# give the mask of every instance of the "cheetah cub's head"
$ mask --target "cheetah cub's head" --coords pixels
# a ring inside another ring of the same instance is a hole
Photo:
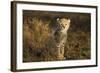
[[[65,29],[68,30],[70,25],[70,19],[64,18],[59,19],[61,18],[57,18],[57,21],[61,28],[61,29]]]

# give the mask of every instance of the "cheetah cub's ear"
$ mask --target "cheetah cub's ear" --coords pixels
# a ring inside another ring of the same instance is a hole
[[[58,18],[55,20],[59,21],[61,19]]]
[[[71,22],[69,18],[68,20],[69,24]]]

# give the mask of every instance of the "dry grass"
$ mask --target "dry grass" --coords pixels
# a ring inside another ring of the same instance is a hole
[[[51,34],[52,29],[49,26],[50,23],[52,22],[51,19],[47,20],[44,20],[39,17],[33,17],[31,21],[27,19],[31,18],[30,17],[26,17],[28,18],[24,19],[23,36],[23,52],[24,50],[23,57],[23,62],[32,62],[45,61],[49,61],[60,60],[58,59],[57,58],[57,49],[55,47],[56,44]],[[83,29],[84,28],[88,26],[84,26],[82,27],[83,30],[80,29],[82,28],[77,28],[78,27],[73,24],[75,23],[72,23],[68,32],[68,35],[65,46],[65,51],[64,55],[66,59],[66,60],[70,60],[85,59],[90,59],[91,54],[90,53],[90,41],[91,43],[90,38],[90,31],[86,31],[88,29],[84,30],[86,29]],[[85,22],[86,24],[86,21]]]

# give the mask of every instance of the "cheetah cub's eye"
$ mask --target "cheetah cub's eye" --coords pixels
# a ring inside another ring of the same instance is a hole
[[[65,26],[67,25],[66,23]]]

